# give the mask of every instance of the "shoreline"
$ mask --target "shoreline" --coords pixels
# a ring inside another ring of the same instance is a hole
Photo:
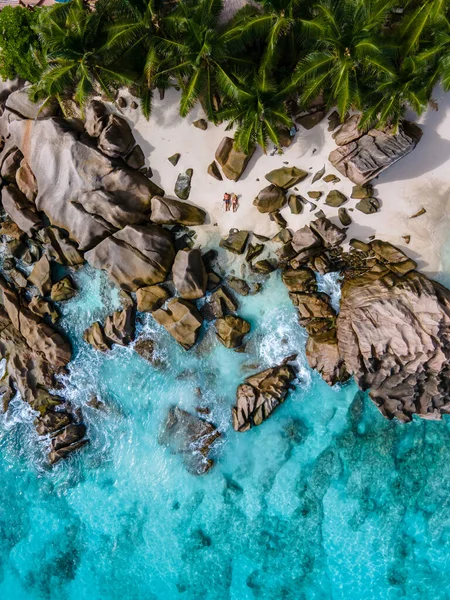
[[[292,215],[287,205],[280,211],[290,229],[296,231],[315,218],[314,213],[321,209],[334,224],[342,227],[337,215],[337,209],[324,205],[326,194],[333,189],[339,190],[350,199],[342,206],[351,210],[358,201],[350,198],[353,183],[338,173],[328,161],[328,155],[336,146],[327,127],[329,122],[326,118],[309,131],[300,126],[292,145],[284,150],[282,155],[264,155],[258,147],[242,176],[238,182],[228,180],[218,181],[207,174],[207,168],[214,158],[215,151],[223,137],[233,133],[225,131],[225,125],[215,126],[209,123],[206,131],[195,128],[193,122],[205,116],[198,105],[187,119],[178,115],[177,91],[173,89],[167,91],[164,100],[155,99],[153,112],[149,122],[136,110],[111,108],[127,119],[153,173],[152,181],[164,188],[166,197],[176,199],[174,187],[178,174],[189,168],[194,170],[188,202],[204,209],[210,218],[205,225],[193,228],[198,234],[197,244],[204,246],[208,238],[217,231],[223,236],[232,228],[246,229],[272,238],[280,229],[266,214],[259,213],[252,203],[259,191],[269,183],[264,175],[274,169],[286,166],[296,166],[311,174],[297,186],[295,192],[307,198],[307,192],[311,190],[324,192],[312,213],[307,206],[300,215]],[[450,165],[450,138],[445,140],[445,130],[450,131],[450,100],[438,89],[439,112],[429,111],[420,119],[409,117],[423,127],[423,136],[415,150],[372,181],[376,196],[383,204],[377,213],[366,215],[356,209],[349,213],[353,221],[347,231],[347,247],[349,239],[356,238],[365,241],[372,235],[394,244],[416,261],[421,272],[433,278],[441,277],[443,247],[450,222],[450,210],[450,185],[444,181]],[[222,200],[224,192],[237,193],[241,205],[236,213],[223,211]],[[342,180],[334,185],[319,181],[311,183],[313,175],[324,166],[327,174],[334,173]],[[174,167],[167,158],[177,152],[181,154],[178,164]],[[426,213],[415,219],[409,218],[423,207]],[[133,98],[123,90],[120,95],[126,98],[128,106]],[[406,235],[412,236],[409,244],[402,238]]]

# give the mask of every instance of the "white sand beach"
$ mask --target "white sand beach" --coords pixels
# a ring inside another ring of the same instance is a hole
[[[230,228],[248,229],[256,233],[268,236],[275,235],[279,228],[267,215],[259,213],[252,203],[259,191],[268,184],[265,174],[286,164],[307,170],[312,174],[297,186],[298,193],[307,198],[307,191],[316,190],[324,192],[311,213],[307,206],[301,215],[292,215],[287,206],[281,211],[293,231],[312,221],[317,210],[322,209],[333,222],[340,225],[337,215],[338,209],[326,206],[323,201],[330,190],[337,189],[350,197],[353,184],[334,170],[328,159],[329,154],[335,147],[326,119],[309,131],[300,126],[293,144],[280,155],[264,155],[258,147],[240,181],[235,182],[225,179],[221,183],[207,174],[207,167],[214,158],[215,151],[224,135],[233,135],[222,126],[209,125],[206,131],[195,128],[191,122],[204,116],[199,106],[185,120],[178,115],[178,92],[173,89],[167,92],[164,101],[156,100],[150,121],[146,121],[139,111],[125,108],[122,114],[134,125],[133,132],[154,173],[153,180],[164,188],[167,197],[174,197],[174,186],[179,173],[191,167],[194,171],[189,201],[205,209],[209,215],[208,226],[198,227],[198,242],[203,244],[214,233],[226,234]],[[348,231],[348,240],[354,237],[364,240],[373,235],[391,242],[404,250],[417,261],[421,270],[428,275],[435,276],[442,270],[441,250],[450,225],[450,183],[448,175],[450,168],[450,98],[438,89],[435,98],[439,106],[437,111],[430,110],[419,120],[413,115],[408,116],[422,126],[423,136],[416,149],[373,181],[376,196],[381,200],[382,206],[378,213],[370,215],[352,209],[358,201],[350,198],[345,205],[353,221]],[[312,176],[325,165],[327,174],[334,173],[342,179],[338,184],[327,184],[321,180],[311,184]],[[239,197],[239,208],[236,213],[224,211],[222,199],[225,192],[236,193]],[[177,151],[182,155],[175,168],[167,159]],[[423,207],[427,213],[414,219],[409,218]],[[412,236],[409,244],[402,238],[406,235]]]

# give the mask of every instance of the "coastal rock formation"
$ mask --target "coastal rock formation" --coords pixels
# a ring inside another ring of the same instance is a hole
[[[193,205],[180,201],[154,196],[151,202],[151,219],[153,223],[164,225],[172,225],[179,224],[187,226],[194,226],[204,224],[206,216],[205,211]]]
[[[209,471],[215,462],[208,456],[213,444],[221,435],[217,428],[211,423],[178,407],[172,407],[169,411],[163,430],[159,437],[159,444],[167,446],[175,454],[181,454],[185,465],[189,472],[195,475],[202,475]]]
[[[364,185],[390,166],[411,152],[419,141],[422,135],[422,130],[415,124],[405,121],[400,125],[397,133],[393,133],[387,129],[383,131],[373,129],[355,139],[357,127],[352,121],[351,132],[346,130],[346,135],[340,134],[341,130],[347,126],[346,122],[335,135],[336,143],[345,143],[330,153],[329,160],[335,166],[337,170],[358,185]]]
[[[172,269],[173,279],[174,284],[181,297],[188,300],[195,300],[203,297],[206,291],[207,283],[207,273],[202,258],[201,253],[199,249],[194,249],[190,250],[180,250],[175,257]]]
[[[237,387],[236,403],[232,410],[232,419],[234,430],[241,432],[249,430],[253,426],[258,426],[271,415],[274,410],[285,400],[292,383],[296,377],[296,373],[293,367],[287,364],[285,364],[271,368],[246,378],[245,382]]]
[[[94,248],[85,254],[86,259],[93,267],[106,270],[113,281],[126,290],[134,291],[140,287],[160,283],[165,280],[172,266],[175,254],[170,233],[158,225],[148,225],[144,226],[128,225],[123,229],[105,239]]]
[[[264,176],[271,183],[281,188],[285,191],[301,182],[308,176],[308,172],[305,171],[296,167],[289,167],[285,166],[271,171]]]
[[[242,175],[249,161],[253,155],[255,148],[252,148],[248,154],[238,150],[232,138],[228,137],[224,137],[216,151],[215,156],[216,160],[222,168],[223,172],[227,178],[237,182]]]
[[[278,187],[277,185],[271,184],[260,191],[258,195],[253,202],[253,205],[262,213],[273,213],[283,208],[287,201],[285,194],[282,188]]]
[[[165,302],[167,301],[170,296],[169,292],[163,286],[148,286],[138,289],[136,293],[137,309],[141,312],[152,312],[162,307]]]
[[[121,156],[124,157],[130,153],[135,143],[133,135],[129,126],[126,120],[113,114],[110,114],[107,119],[106,123],[99,136],[98,146],[101,151],[108,156],[113,158]]]
[[[135,311],[134,304],[132,303],[121,310],[117,310],[106,318],[104,326],[98,321],[94,322],[83,334],[83,339],[95,349],[104,352],[108,351],[114,343],[122,346],[126,346],[134,340],[135,332]]]
[[[386,417],[408,422],[414,414],[427,418],[437,418],[450,412],[448,397],[450,386],[450,291],[415,271],[415,263],[402,252],[390,244],[376,240],[369,245],[369,251],[353,250],[354,266],[347,269],[342,290],[341,308],[337,321],[337,335],[339,350],[349,371],[353,375],[361,389],[370,391],[371,398]]]
[[[71,277],[66,276],[52,286],[50,296],[52,301],[57,302],[67,301],[76,295],[77,290]]]
[[[28,200],[15,184],[9,184],[1,190],[0,196],[3,207],[6,212],[21,230],[25,232],[30,236],[43,225],[41,219],[37,213],[35,205]]]
[[[174,298],[168,302],[166,309],[159,309],[153,312],[152,314],[156,321],[165,328],[168,332],[184,349],[188,350],[194,346],[198,338],[203,320],[200,314],[194,305],[184,299]]]
[[[247,321],[239,317],[231,315],[227,315],[218,319],[215,322],[216,335],[219,341],[227,348],[231,348],[233,349],[238,348],[242,345],[245,335],[249,333],[250,329],[250,323]]]
[[[244,254],[246,246],[249,236],[249,231],[235,229],[231,229],[228,236],[220,241],[219,246],[235,254]]]

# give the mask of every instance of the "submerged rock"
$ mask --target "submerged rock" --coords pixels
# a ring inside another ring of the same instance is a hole
[[[249,231],[235,229],[231,229],[227,238],[222,238],[219,244],[219,246],[235,254],[239,254],[239,255],[244,253],[249,236]]]
[[[172,407],[169,411],[163,430],[159,437],[159,443],[163,445],[168,446],[172,453],[182,455],[184,463],[189,472],[195,475],[200,475],[204,474],[210,470],[214,463],[209,454],[213,444],[221,435],[217,428],[211,423],[178,407]]]
[[[237,388],[236,403],[232,410],[232,414],[233,428],[237,431],[243,432],[248,430],[253,426],[258,426],[271,415],[274,410],[285,400],[292,383],[296,377],[296,373],[293,367],[289,365],[283,365],[271,368],[249,377]]]
[[[215,156],[216,160],[222,168],[224,173],[227,178],[234,181],[238,181],[245,169],[255,150],[253,147],[248,154],[238,150],[232,138],[224,137],[216,151]]]

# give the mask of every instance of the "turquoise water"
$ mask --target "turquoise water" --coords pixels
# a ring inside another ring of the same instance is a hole
[[[305,337],[279,276],[274,273],[260,294],[243,299],[239,313],[253,325],[248,354],[233,353],[218,344],[209,330],[197,348],[186,354],[150,317],[142,316],[139,331],[157,338],[161,364],[157,370],[131,350],[117,347],[105,356],[80,343],[81,333],[94,320],[109,314],[119,303],[117,292],[100,273],[86,268],[76,274],[81,293],[65,305],[63,325],[75,342],[75,356],[65,392],[75,405],[82,405],[92,443],[82,452],[50,469],[45,466],[43,442],[34,434],[33,415],[18,398],[0,421],[0,599],[7,600],[63,599],[68,600],[185,600],[436,599],[449,599],[450,535],[450,446],[448,420],[437,423],[416,420],[406,425],[386,421],[353,384],[332,390],[306,366],[304,354]],[[299,352],[300,383],[269,421],[253,431],[239,434],[230,428],[230,409],[237,384],[254,369],[272,365],[294,352]],[[169,407],[175,403],[190,410],[199,405],[211,407],[211,417],[224,434],[215,450],[216,466],[204,477],[189,475],[180,458],[158,444],[157,437]],[[107,405],[103,411],[85,405],[94,393]],[[323,289],[336,289],[333,280],[326,280]]]

